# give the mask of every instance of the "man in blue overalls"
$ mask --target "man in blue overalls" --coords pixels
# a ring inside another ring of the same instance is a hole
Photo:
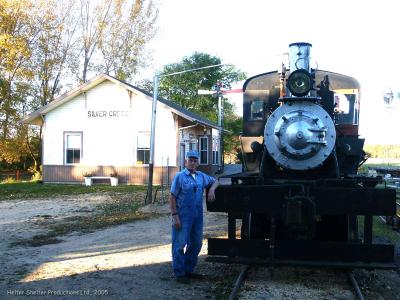
[[[180,172],[176,174],[171,186],[171,192],[169,200],[172,217],[172,247],[173,269],[177,281],[183,283],[189,283],[190,278],[199,278],[202,276],[193,272],[196,265],[198,256],[202,246],[203,232],[203,189],[210,187],[208,194],[208,201],[215,201],[215,190],[219,184],[217,180],[197,170],[199,163],[199,153],[193,149],[186,154],[186,168]]]

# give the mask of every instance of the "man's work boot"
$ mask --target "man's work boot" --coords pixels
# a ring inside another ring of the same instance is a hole
[[[184,284],[188,284],[190,283],[190,279],[186,276],[180,276],[175,278],[176,282]]]
[[[186,273],[186,277],[187,277],[191,279],[204,279],[205,276],[203,274],[195,273]]]

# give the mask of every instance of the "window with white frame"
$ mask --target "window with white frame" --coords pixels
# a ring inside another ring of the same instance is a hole
[[[149,164],[150,150],[150,132],[139,132],[137,136],[137,149],[136,164]]]
[[[199,144],[200,160],[200,164],[208,164],[208,137],[204,136],[206,137],[199,137]]]
[[[190,142],[189,145],[189,151],[192,150],[197,150],[197,143],[194,143]]]
[[[218,137],[214,137],[213,135],[212,146],[212,164],[214,165],[218,165],[219,159],[219,150],[218,152],[219,144]]]
[[[64,158],[65,164],[79,164],[81,160],[82,152],[82,133],[80,132],[66,132],[64,135],[64,150],[65,148]]]

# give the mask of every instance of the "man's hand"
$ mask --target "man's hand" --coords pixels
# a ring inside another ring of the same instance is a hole
[[[215,190],[211,188],[210,188],[208,192],[207,199],[210,202],[214,202],[215,200]]]
[[[217,179],[212,185],[209,190],[207,196],[207,200],[212,203],[213,202],[215,201],[215,191],[216,189],[219,185],[219,183]]]
[[[173,224],[176,230],[180,230],[182,226],[181,225],[180,219],[178,214],[172,216]]]

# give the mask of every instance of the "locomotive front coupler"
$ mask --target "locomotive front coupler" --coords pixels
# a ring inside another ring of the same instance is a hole
[[[286,202],[283,206],[283,220],[284,226],[286,233],[285,235],[290,239],[301,239],[308,240],[312,239],[315,235],[315,223],[316,217],[315,208],[315,204],[312,199],[312,198],[306,195],[299,194],[290,197],[286,197]]]

